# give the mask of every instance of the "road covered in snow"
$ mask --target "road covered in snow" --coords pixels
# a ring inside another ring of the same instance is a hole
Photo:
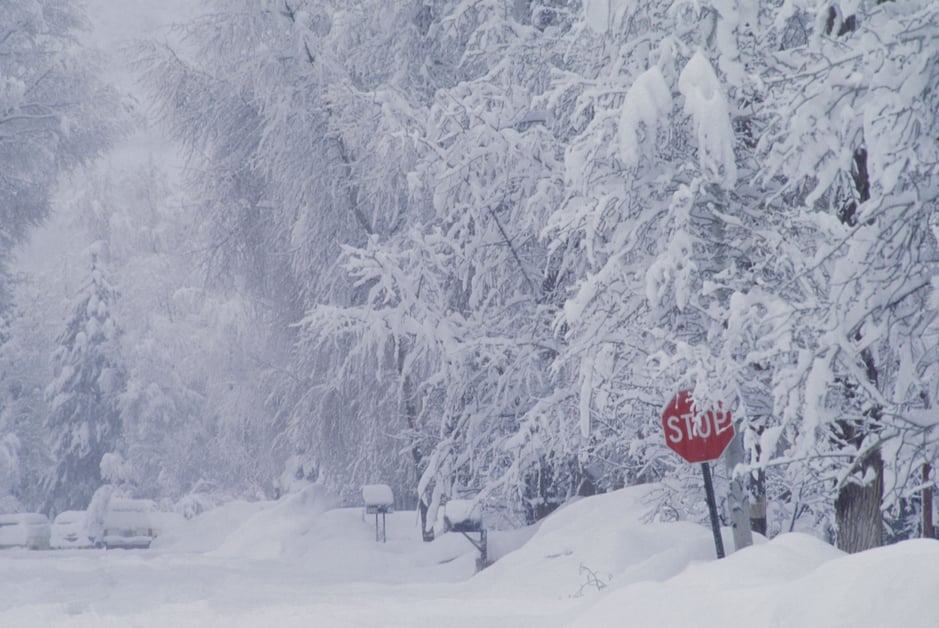
[[[274,502],[229,504],[167,529],[151,550],[0,551],[0,626],[51,627],[332,627],[382,626],[437,627],[667,626],[932,627],[939,625],[939,541],[911,541],[850,557],[803,533],[784,535],[715,561],[708,529],[689,522],[649,522],[649,488],[638,487],[578,501],[549,516],[538,528],[490,534],[494,564],[475,576],[475,550],[460,534],[445,534],[432,543],[421,542],[415,513],[394,513],[388,520],[388,543],[374,542],[374,521],[357,508],[334,508],[316,487]]]
[[[0,626],[43,627],[165,627],[182,628],[210,626],[282,627],[407,626],[560,626],[571,601],[492,594],[469,594],[460,585],[432,583],[393,585],[366,582],[329,585],[319,582],[301,565],[285,563],[139,551],[74,551],[21,554],[2,559],[3,578]]]
[[[561,626],[577,601],[573,598],[525,594],[493,584],[472,587],[466,581],[475,572],[475,551],[465,539],[452,533],[432,544],[421,543],[414,512],[392,514],[388,521],[388,543],[379,544],[374,541],[374,520],[357,508],[325,511],[319,492],[313,490],[276,502],[234,503],[183,523],[161,536],[151,550],[11,550],[0,552],[0,626],[56,627],[65,626],[169,626],[180,628],[195,626]],[[494,536],[516,544],[533,531]],[[492,545],[499,552],[498,539]]]

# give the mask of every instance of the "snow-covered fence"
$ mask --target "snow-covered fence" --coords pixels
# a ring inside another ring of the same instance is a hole
[[[366,514],[375,514],[376,541],[386,542],[386,523],[385,518],[387,513],[394,512],[394,497],[393,492],[388,485],[380,484],[362,485],[362,495],[365,506],[365,510]],[[381,526],[379,526],[379,515],[381,515]]]

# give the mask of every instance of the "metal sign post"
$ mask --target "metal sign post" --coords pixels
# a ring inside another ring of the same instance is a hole
[[[709,464],[708,462],[702,462],[701,467],[703,476],[706,499],[715,546],[717,558],[720,559],[725,557],[725,553],[720,528],[720,524],[717,511],[716,501]]]
[[[725,556],[709,461],[719,458],[734,437],[735,432],[730,412],[720,408],[698,412],[693,403],[693,390],[682,390],[672,399],[663,411],[662,423],[667,446],[689,463],[701,463],[706,497],[717,557],[721,559]]]

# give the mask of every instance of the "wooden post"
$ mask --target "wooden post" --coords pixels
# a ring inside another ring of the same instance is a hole
[[[750,503],[750,522],[751,530],[765,536],[767,535],[767,501],[765,485],[765,471],[761,469],[756,472],[756,476],[751,475],[750,480],[750,495],[755,498]]]
[[[380,506],[375,509],[375,540],[377,541],[386,542],[386,510]],[[379,514],[381,517],[381,523],[379,526]]]
[[[922,490],[922,523],[923,527],[922,536],[925,538],[935,538],[933,518],[933,487],[930,480],[931,467],[929,463],[924,463],[922,469],[922,479],[924,486]]]
[[[707,503],[709,510],[710,520],[714,539],[717,558],[722,559],[725,555],[723,543],[720,530],[720,526],[709,464],[704,461],[701,465],[704,482]]]
[[[743,445],[739,430],[737,430],[733,439],[725,452],[725,463],[730,479],[730,489],[728,497],[728,504],[732,525],[735,549],[739,550],[753,544],[753,540],[750,522],[750,511],[747,493],[740,478],[733,476],[737,464],[743,462]]]

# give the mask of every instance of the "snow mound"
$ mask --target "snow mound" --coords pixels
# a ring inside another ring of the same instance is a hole
[[[504,587],[506,582],[512,582],[512,591],[557,597],[582,596],[608,586],[651,580],[663,580],[679,573],[694,561],[712,560],[716,557],[710,529],[688,522],[652,522],[651,496],[660,489],[654,485],[643,485],[582,499],[568,504],[545,519],[530,541],[516,551],[505,556],[474,579],[477,586]],[[724,546],[731,552],[733,545],[729,531],[724,530]]]
[[[151,549],[183,553],[204,553],[216,550],[245,522],[264,510],[271,508],[274,502],[249,502],[237,500],[205,511],[190,520],[178,521],[171,527],[161,532],[152,543]]]
[[[363,508],[335,508],[336,501],[317,486],[275,502],[233,503],[199,515],[157,540],[158,553],[144,554],[149,561],[125,568],[166,570],[181,561],[194,561],[204,570],[227,569],[231,577],[279,579],[303,590],[352,593],[380,583],[382,600],[411,595],[426,612],[427,599],[460,600],[470,607],[512,616],[507,608],[554,609],[530,613],[533,625],[601,628],[624,625],[626,616],[630,627],[687,626],[705,628],[733,626],[866,627],[934,627],[939,616],[939,541],[913,541],[849,556],[811,536],[797,533],[783,535],[716,560],[710,529],[690,522],[664,522],[653,516],[659,487],[646,485],[572,501],[535,526],[513,531],[489,531],[489,557],[497,562],[474,576],[477,550],[460,534],[447,533],[428,544],[422,541],[416,512],[398,512],[386,515],[387,543],[375,541],[375,515],[366,515]],[[733,550],[730,529],[724,529],[725,549]],[[342,613],[372,613],[356,607],[343,608]],[[411,625],[403,621],[384,625]]]
[[[384,516],[387,542],[376,542],[376,516],[366,514],[364,508],[339,508],[337,500],[320,486],[313,485],[275,502],[234,502],[206,512],[173,528],[171,532],[158,538],[152,547],[166,553],[202,553],[212,559],[288,563],[301,569],[314,583],[372,581],[394,583],[413,581],[453,582],[470,579],[475,570],[476,549],[459,534],[445,534],[432,543],[422,542],[418,514],[412,511],[390,513]],[[532,533],[524,530],[507,533],[494,533],[490,539],[491,556],[499,556],[520,546]]]
[[[784,534],[768,542],[759,536],[755,545],[734,553],[730,528],[722,530],[728,557],[717,561],[709,528],[692,523],[654,521],[652,506],[657,486],[640,486],[579,500],[547,517],[529,541],[472,579],[466,587],[479,593],[497,594],[516,598],[581,599],[568,617],[570,628],[693,626],[701,628],[736,626],[797,626],[801,628],[864,627],[936,627],[939,614],[939,541],[915,540],[850,556],[808,534]]]
[[[322,514],[339,506],[339,500],[327,492],[321,485],[311,485],[296,493],[288,496],[270,507],[258,511],[228,536],[215,551],[220,556],[237,556],[255,559],[278,559],[287,557],[295,552],[297,541],[309,533]]]
[[[798,626],[802,628],[844,628],[900,626],[918,628],[935,627],[939,614],[939,598],[934,594],[939,582],[939,542],[922,540],[910,541],[849,556],[810,536],[795,533],[782,535],[766,544],[747,548],[720,561],[693,564],[676,576],[662,582],[646,581],[616,588],[603,596],[568,626],[572,628],[622,626],[624,609],[628,609],[630,628],[694,625],[698,628],[724,628],[728,626]]]

